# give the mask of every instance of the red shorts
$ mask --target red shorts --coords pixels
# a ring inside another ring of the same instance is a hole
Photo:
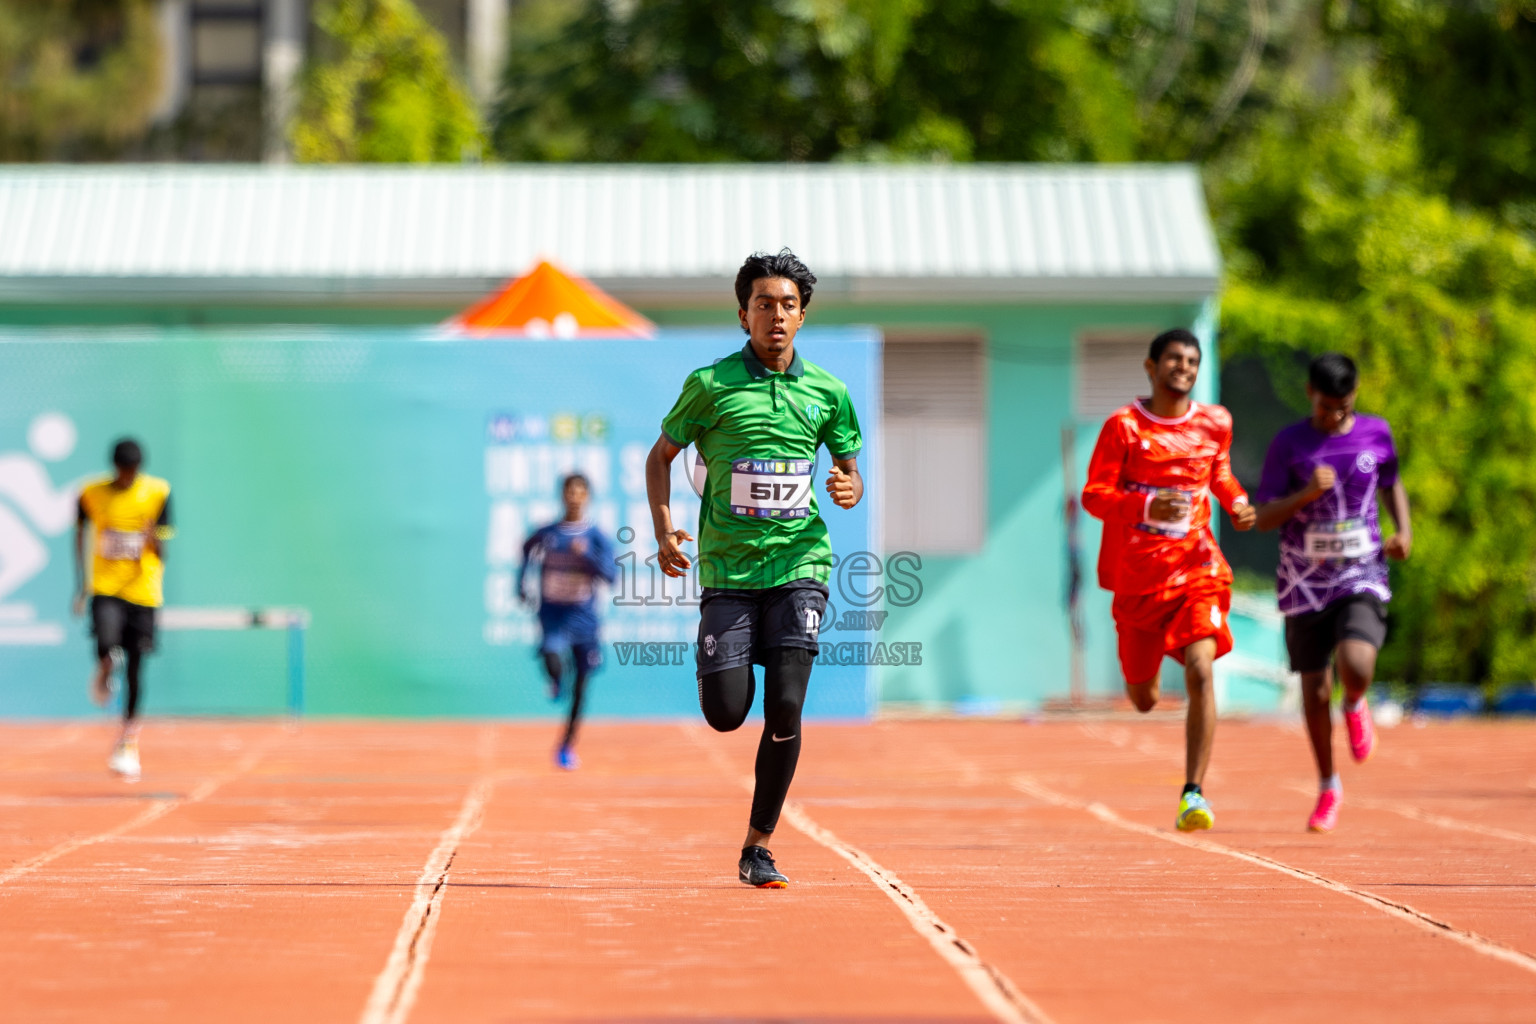
[[[1111,610],[1117,627],[1119,658],[1127,683],[1143,683],[1158,677],[1162,659],[1166,654],[1183,663],[1185,649],[1196,641],[1209,637],[1216,638],[1218,659],[1232,650],[1233,640],[1229,627],[1230,589],[1225,583],[1142,595],[1114,596]]]

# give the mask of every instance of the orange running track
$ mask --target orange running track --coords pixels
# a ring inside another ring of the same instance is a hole
[[[1324,837],[1303,831],[1314,787],[1304,736],[1295,724],[1223,722],[1208,785],[1218,829],[1191,839],[1170,830],[1181,777],[1182,724],[1173,717],[1018,722],[884,722],[871,725],[809,724],[799,778],[773,850],[794,884],[786,891],[750,891],[734,879],[756,731],[718,736],[693,723],[593,724],[584,732],[581,771],[559,774],[549,763],[553,726],[496,723],[151,721],[143,736],[144,781],[119,784],[103,768],[112,730],[106,724],[0,725],[0,1018],[9,1021],[335,1021],[365,1024],[565,1020],[1100,1021],[1536,1021],[1536,726],[1464,723],[1384,731],[1371,764],[1346,767],[1341,829]]]

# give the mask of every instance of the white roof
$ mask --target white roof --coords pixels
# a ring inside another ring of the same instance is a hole
[[[363,301],[477,296],[544,256],[634,302],[717,300],[748,252],[791,247],[815,271],[826,299],[1049,301],[1057,299],[1200,299],[1215,292],[1221,266],[1196,169],[1186,165],[513,165],[272,167],[256,165],[0,166],[0,299],[347,299]]]

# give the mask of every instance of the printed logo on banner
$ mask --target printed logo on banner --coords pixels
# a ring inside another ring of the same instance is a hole
[[[38,621],[33,604],[8,600],[49,565],[49,550],[40,537],[55,537],[67,531],[76,518],[78,483],[65,483],[55,487],[46,462],[59,462],[74,453],[78,434],[73,420],[59,412],[44,412],[32,420],[27,433],[28,452],[0,452],[0,554],[0,645],[61,645],[65,640],[65,629],[61,622]]]
[[[494,646],[537,643],[538,627],[535,613],[540,580],[537,551],[529,557],[536,564],[524,574],[522,594],[517,591],[524,543],[537,530],[563,517],[561,483],[568,474],[580,472],[588,479],[591,499],[586,516],[608,537],[617,538],[615,571],[630,579],[649,568],[643,559],[651,553],[634,539],[651,534],[644,470],[648,445],[636,439],[618,440],[607,411],[567,409],[547,413],[501,410],[488,414],[484,454],[485,491],[488,507],[482,602],[485,614],[483,640]],[[644,642],[677,642],[693,633],[698,600],[658,584],[655,601],[625,600],[603,617],[603,638]],[[673,511],[681,520],[694,521],[697,506],[679,495]]]

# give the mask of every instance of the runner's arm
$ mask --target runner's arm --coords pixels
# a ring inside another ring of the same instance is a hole
[[[693,563],[680,548],[681,542],[695,539],[686,531],[674,527],[670,506],[671,464],[682,449],[664,434],[659,436],[646,460],[646,485],[655,534],[659,546],[658,563],[664,574],[677,578],[684,576]]]
[[[838,506],[845,509],[851,509],[861,500],[864,492],[864,483],[858,468],[856,455],[845,458],[833,458],[833,466],[826,483],[827,492]]]
[[[1276,529],[1290,519],[1303,507],[1330,491],[1333,485],[1333,470],[1328,467],[1318,467],[1304,488],[1287,496],[1260,504],[1257,508],[1256,528],[1265,531]]]
[[[171,516],[170,501],[170,496],[168,493],[155,523],[146,532],[146,549],[152,552],[163,561],[165,556],[164,542],[174,537],[175,531]]]
[[[1127,452],[1116,421],[1112,419],[1103,426],[1092,454],[1082,495],[1082,504],[1085,511],[1107,523],[1139,523],[1147,511],[1148,495],[1125,490],[1120,483]]]
[[[594,530],[589,535],[592,539],[592,547],[584,556],[591,573],[612,585],[617,580],[617,566],[610,541],[598,531]]]
[[[526,603],[533,600],[525,592],[526,576],[533,551],[542,543],[543,530],[539,529],[532,534],[522,544],[522,557],[519,567],[515,585],[515,592],[518,599]]]
[[[1250,529],[1255,525],[1256,515],[1248,495],[1231,470],[1230,457],[1230,434],[1218,453],[1213,468],[1211,490],[1231,518],[1234,527],[1241,532]]]
[[[85,533],[89,521],[83,497],[78,501],[74,540],[75,595],[73,602],[73,610],[76,615],[83,614],[86,597],[85,552]]]
[[[1308,482],[1301,490],[1290,492],[1294,478],[1292,471],[1292,448],[1288,431],[1283,431],[1272,440],[1267,450],[1256,495],[1256,529],[1263,531],[1275,530],[1291,518],[1304,506],[1332,488],[1331,468],[1325,473],[1315,470]]]
[[[1386,509],[1396,528],[1394,535],[1384,542],[1384,553],[1390,558],[1397,560],[1406,560],[1411,552],[1412,540],[1408,497],[1402,479],[1398,478],[1393,484],[1387,496]]]

